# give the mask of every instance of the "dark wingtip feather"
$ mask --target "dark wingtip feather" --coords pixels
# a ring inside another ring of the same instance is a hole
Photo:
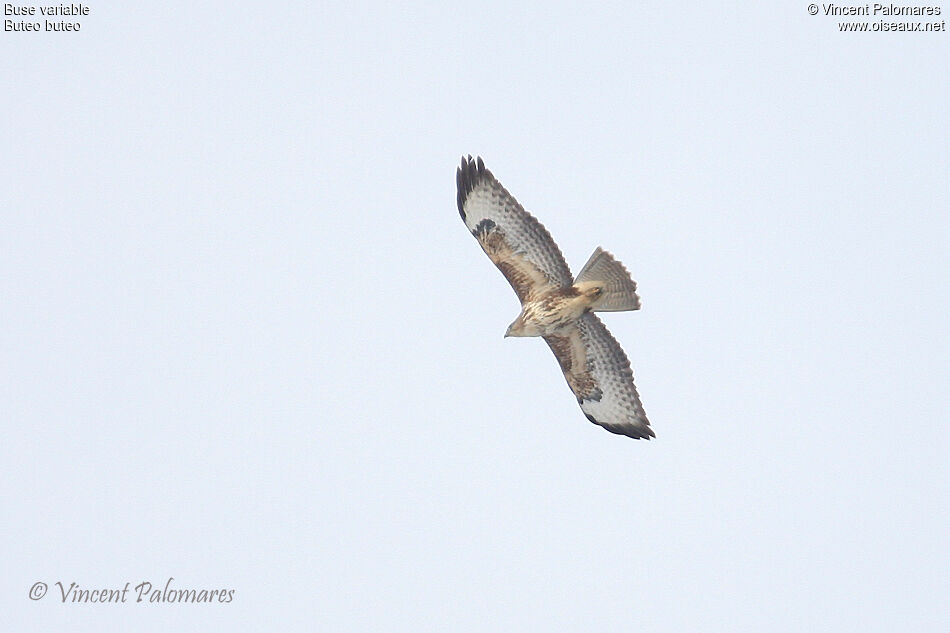
[[[461,217],[465,222],[466,218],[463,208],[465,200],[480,180],[487,175],[490,175],[483,162],[480,156],[474,159],[471,155],[461,157],[461,164],[457,171],[457,201],[458,209]]]
[[[612,433],[629,437],[633,439],[642,439],[649,440],[656,437],[654,432],[650,426],[646,425],[639,425],[619,427],[611,425],[603,424],[591,415],[585,412],[585,415],[589,421],[599,426]]]

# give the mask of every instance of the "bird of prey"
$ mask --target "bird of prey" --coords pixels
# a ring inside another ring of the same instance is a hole
[[[587,419],[611,432],[637,439],[655,437],[641,404],[627,356],[594,312],[638,310],[640,306],[635,283],[623,265],[600,247],[595,250],[577,277],[573,278],[561,251],[542,224],[525,210],[485,167],[482,159],[468,156],[457,170],[457,204],[462,220],[488,256],[510,283],[523,307],[504,336],[540,336],[546,341],[557,359],[568,384]]]

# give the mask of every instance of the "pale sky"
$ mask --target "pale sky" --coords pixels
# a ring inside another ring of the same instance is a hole
[[[8,84],[0,104],[0,409],[0,497],[4,511],[0,606],[10,631],[628,631],[671,632],[936,631],[950,628],[950,467],[947,460],[950,363],[950,130],[947,33],[839,32],[840,17],[808,14],[808,2],[539,4],[94,3],[74,33],[0,32],[0,67]],[[640,442],[608,433],[585,420],[544,342],[502,337],[518,310],[517,298],[460,221],[455,202],[455,165],[468,153],[481,155],[498,179],[551,231],[575,273],[597,245],[615,253],[638,281],[643,310],[603,317],[628,354],[656,440]],[[235,591],[229,604],[135,603],[63,604],[58,583],[102,590],[149,582],[163,588]],[[949,4],[938,18],[856,17],[868,23],[946,19]]]

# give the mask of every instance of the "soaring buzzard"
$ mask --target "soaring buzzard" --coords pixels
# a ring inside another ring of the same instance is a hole
[[[575,280],[557,246],[546,229],[515,200],[484,166],[482,159],[463,158],[457,173],[457,201],[461,218],[487,254],[510,283],[522,304],[521,312],[504,336],[542,336],[552,350],[570,387],[587,419],[611,432],[639,439],[654,437],[636,390],[627,356],[594,312],[638,310],[640,306],[635,283],[621,263],[598,246]]]

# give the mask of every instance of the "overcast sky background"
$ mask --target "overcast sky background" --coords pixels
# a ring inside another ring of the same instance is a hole
[[[10,631],[314,630],[319,631],[937,631],[950,626],[950,469],[949,465],[950,131],[947,33],[838,33],[837,18],[808,15],[806,3],[625,2],[591,8],[577,3],[387,3],[329,8],[322,3],[94,3],[78,34],[1,33],[3,79],[0,172],[0,490],[4,523],[0,604]],[[626,350],[657,439],[641,443],[605,432],[585,420],[544,342],[502,337],[518,310],[517,298],[460,221],[455,202],[455,166],[467,153],[480,154],[497,177],[553,233],[575,273],[598,244],[617,254],[639,283],[644,309],[603,318]],[[62,604],[56,581],[92,589],[168,581],[177,589],[235,589],[231,604]],[[50,586],[42,601],[27,597],[38,580]]]

